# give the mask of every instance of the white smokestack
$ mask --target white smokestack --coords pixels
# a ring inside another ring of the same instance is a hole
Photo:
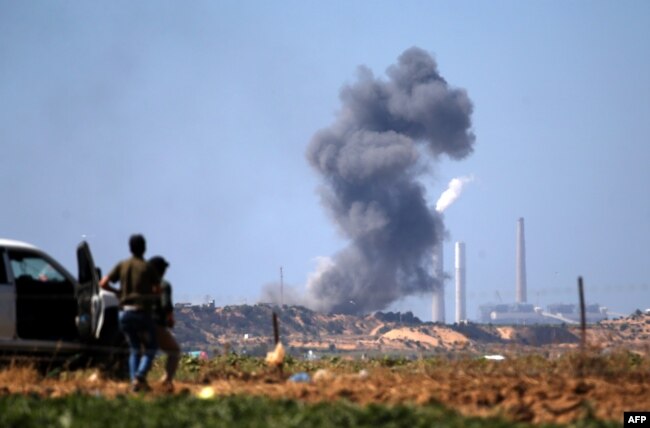
[[[524,225],[524,218],[519,218],[517,222],[516,239],[516,303],[527,303],[526,267]]]
[[[434,322],[445,323],[445,302],[444,275],[443,252],[443,245],[442,241],[435,249],[434,257],[435,275],[440,281],[440,287],[433,292],[432,309],[432,321]]]
[[[432,321],[444,323],[446,315],[445,312],[445,293],[443,259],[443,241],[436,249],[434,255],[435,276],[440,279],[440,288],[433,291],[432,308]],[[448,187],[441,195],[437,201],[435,210],[442,214],[449,206],[455,202],[461,194],[465,185],[474,180],[474,175],[455,177],[449,182]]]
[[[458,323],[466,319],[465,283],[466,279],[465,260],[465,244],[462,242],[456,242],[455,247],[455,268],[456,290],[456,308],[455,321]]]

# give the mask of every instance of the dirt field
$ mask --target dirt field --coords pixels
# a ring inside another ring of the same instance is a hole
[[[396,373],[377,371],[362,380],[356,375],[344,375],[328,380],[306,384],[287,383],[271,384],[256,382],[228,381],[218,381],[210,384],[217,394],[236,394],[240,393],[293,398],[310,402],[343,399],[362,404],[374,402],[387,404],[408,403],[423,405],[430,403],[441,403],[466,415],[489,416],[504,415],[510,420],[540,423],[545,422],[564,423],[587,417],[589,413],[599,419],[621,421],[625,410],[650,408],[649,388],[646,383],[630,380],[626,382],[608,381],[590,376],[581,381],[564,377],[550,379],[539,376],[509,376],[496,374],[486,377],[478,377],[464,373],[425,376],[419,373]]]
[[[308,370],[310,382],[294,382],[287,379],[294,371],[286,370],[283,376],[264,368],[258,372],[230,370],[226,373],[214,367],[204,367],[195,373],[196,380],[177,382],[175,394],[202,395],[208,399],[224,395],[243,394],[261,395],[276,398],[288,398],[310,402],[344,400],[360,404],[375,403],[391,404],[406,403],[421,405],[440,403],[466,415],[485,416],[503,416],[512,421],[566,423],[584,418],[621,421],[625,410],[650,410],[650,375],[647,358],[635,359],[628,355],[621,358],[591,358],[581,363],[574,361],[551,363],[540,358],[497,361],[478,360],[459,362],[432,363],[424,360],[393,367],[373,366],[363,367],[359,365]],[[55,378],[44,377],[29,369],[12,368],[0,371],[0,394],[36,394],[45,398],[80,392],[109,398],[128,393],[128,383],[102,379],[96,373],[87,371],[60,374]],[[154,389],[149,395],[155,396],[164,394],[155,381],[151,382]],[[584,375],[579,377],[580,366]]]

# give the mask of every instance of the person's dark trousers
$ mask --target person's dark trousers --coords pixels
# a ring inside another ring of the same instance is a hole
[[[146,381],[147,374],[151,368],[157,351],[155,324],[152,318],[147,312],[134,310],[124,310],[119,313],[120,328],[125,335],[130,349],[129,363],[130,377],[132,381],[138,380],[142,381]]]

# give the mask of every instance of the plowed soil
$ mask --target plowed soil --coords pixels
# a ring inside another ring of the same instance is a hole
[[[361,372],[340,372],[324,369],[310,374],[309,382],[296,382],[289,380],[289,372],[283,375],[269,370],[264,373],[243,373],[238,377],[226,379],[213,372],[194,382],[177,382],[174,394],[205,395],[209,398],[237,394],[260,395],[275,398],[287,398],[311,402],[345,400],[363,405],[368,403],[425,405],[439,403],[466,415],[485,416],[502,416],[510,420],[537,423],[549,422],[566,423],[584,418],[621,421],[625,410],[650,410],[650,372],[637,370],[626,372],[606,370],[585,370],[583,377],[574,369],[538,369],[513,366],[507,361],[485,361],[479,366],[448,365],[437,367],[411,365],[397,368],[380,367],[370,368]],[[32,370],[12,368],[0,371],[0,394],[36,394],[45,398],[80,392],[109,398],[129,393],[128,383],[102,379],[94,373],[61,375],[56,379],[44,378]],[[153,397],[165,394],[158,383],[151,381],[153,391],[145,394]]]

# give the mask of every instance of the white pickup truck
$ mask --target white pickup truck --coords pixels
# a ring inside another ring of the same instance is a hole
[[[61,361],[81,361],[85,364],[96,363],[108,368],[122,367],[126,362],[126,345],[117,323],[118,302],[116,296],[98,288],[98,276],[88,244],[84,241],[77,247],[78,274],[77,279],[54,259],[33,245],[15,240],[0,239],[0,357],[5,360],[20,358],[24,356],[47,362]]]

